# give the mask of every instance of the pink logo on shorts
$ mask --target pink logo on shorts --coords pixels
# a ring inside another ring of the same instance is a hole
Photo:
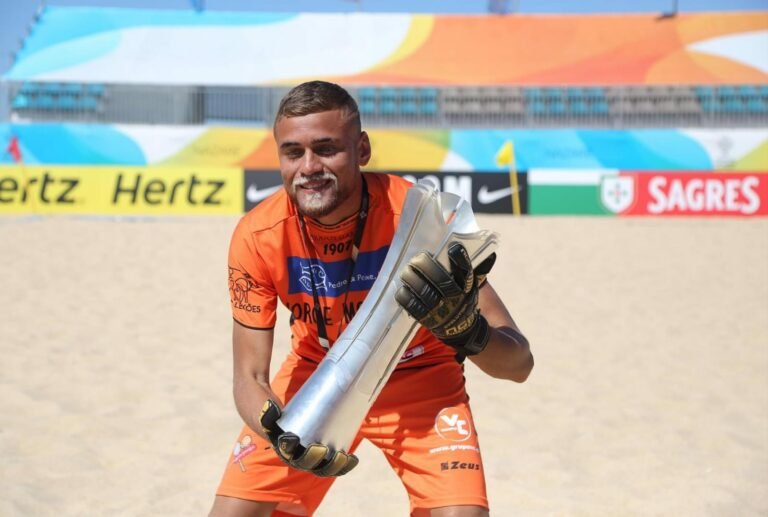
[[[471,436],[472,432],[469,418],[465,409],[461,407],[449,407],[441,410],[436,417],[434,427],[439,436],[449,441],[460,442],[468,440]]]
[[[233,452],[233,459],[232,464],[239,464],[241,471],[244,472],[246,471],[244,464],[242,463],[242,459],[247,455],[257,448],[252,442],[252,439],[250,435],[245,435],[240,441],[236,443]]]

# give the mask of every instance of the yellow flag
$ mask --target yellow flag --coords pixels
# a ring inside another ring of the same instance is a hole
[[[495,158],[496,159],[496,163],[499,167],[503,167],[509,165],[513,165],[515,160],[514,153],[514,149],[513,144],[511,140],[507,140],[498,151]]]
[[[515,160],[513,143],[511,140],[507,140],[498,151],[495,158],[496,160],[496,164],[500,167],[509,166],[510,182],[510,186],[512,190],[512,205],[514,215],[521,215],[521,207],[519,187]]]

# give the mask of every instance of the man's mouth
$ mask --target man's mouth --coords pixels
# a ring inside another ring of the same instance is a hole
[[[332,177],[325,176],[321,177],[308,179],[296,184],[296,190],[300,189],[307,192],[318,192],[323,191],[331,187],[334,182]]]

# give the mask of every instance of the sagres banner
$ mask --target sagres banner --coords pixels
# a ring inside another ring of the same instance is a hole
[[[226,167],[132,167],[0,166],[0,214],[20,214],[29,213],[52,214],[161,215],[187,215],[240,214],[243,209],[243,174],[241,169]]]
[[[604,169],[588,170],[533,169],[529,173],[529,211],[533,214],[581,214],[604,215],[715,216],[768,216],[768,173],[758,173],[693,171],[684,172],[670,171],[623,171]]]

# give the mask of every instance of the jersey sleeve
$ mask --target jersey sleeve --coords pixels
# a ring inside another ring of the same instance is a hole
[[[249,231],[245,222],[241,220],[234,232],[229,246],[228,262],[230,302],[233,318],[239,323],[249,328],[264,329],[273,328],[276,320],[277,295],[271,276],[264,260],[258,251],[254,235]]]

